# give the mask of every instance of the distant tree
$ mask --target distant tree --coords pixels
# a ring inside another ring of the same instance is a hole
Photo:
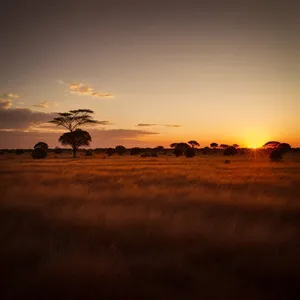
[[[215,143],[211,143],[210,146],[211,148],[216,149],[218,146],[218,144],[214,142]]]
[[[114,153],[115,155],[115,149],[113,148],[108,148],[107,147],[106,152],[109,157],[113,155]]]
[[[169,146],[172,148],[175,148],[176,147],[178,143],[173,143]]]
[[[93,154],[93,150],[91,149],[86,149],[85,151],[85,155],[88,156],[92,156]]]
[[[61,154],[62,153],[62,149],[58,147],[55,147],[54,152],[56,154]]]
[[[229,146],[229,147],[225,149],[223,154],[225,155],[223,156],[233,156],[237,154],[237,149],[235,147],[231,146]]]
[[[164,147],[162,146],[158,146],[153,149],[153,150],[157,152],[163,152],[164,151]]]
[[[16,149],[16,153],[17,155],[21,155],[25,153],[23,149]]]
[[[98,122],[99,121],[93,119],[93,117],[94,111],[93,111],[89,109],[79,109],[77,110],[70,110],[69,112],[65,113],[58,113],[59,117],[57,117],[50,121],[49,122],[58,125],[56,126],[61,126],[67,129],[71,132],[75,131],[79,126],[93,124],[97,124]]]
[[[47,157],[48,153],[46,148],[42,147],[38,147],[34,148],[34,149],[31,154],[32,156],[32,158],[37,159],[42,159]]]
[[[205,146],[202,150],[202,154],[207,155],[208,155],[211,150],[210,148],[206,146],[206,148]]]
[[[76,154],[79,148],[83,146],[89,146],[91,141],[92,141],[90,134],[86,131],[85,131],[78,128],[74,131],[65,133],[61,136],[60,135],[59,142],[63,145],[70,145],[72,148],[73,154],[73,158],[76,158]]]
[[[126,148],[124,146],[120,145],[118,145],[117,147],[116,145],[115,152],[116,154],[120,155],[124,155],[126,152]]]
[[[262,146],[265,148],[272,149],[280,148],[279,147],[281,143],[277,141],[270,141],[266,143]]]
[[[184,153],[186,157],[186,158],[190,158],[195,156],[195,149],[193,148],[187,148]]]
[[[39,142],[35,144],[34,147],[35,148],[40,148],[41,147],[47,149],[49,148],[48,144],[44,142]]]
[[[0,150],[0,155],[5,155],[5,151],[4,150]]]
[[[236,144],[231,145],[235,148],[239,148],[239,146],[240,145]]]
[[[140,155],[141,151],[142,151],[141,148],[137,147],[135,147],[130,150],[130,154],[131,156],[136,155]]]
[[[177,148],[177,146],[174,150],[174,155],[177,157],[182,156],[184,152],[181,148]]]
[[[198,141],[192,140],[188,142],[189,146],[190,144],[193,149],[195,146],[198,147],[201,145],[197,142]]]
[[[229,147],[230,146],[226,144],[222,144],[221,143],[220,148],[225,149]]]
[[[269,157],[271,161],[281,161],[283,157],[283,154],[281,150],[279,149],[274,149],[270,152]]]
[[[279,146],[279,148],[283,154],[286,153],[291,150],[291,148],[290,144],[286,143],[281,143]]]

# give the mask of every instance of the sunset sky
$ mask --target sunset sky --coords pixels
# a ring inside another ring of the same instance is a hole
[[[294,147],[300,146],[300,9],[296,1],[187,1],[126,0],[70,1],[17,1],[11,0],[1,5],[0,18],[1,53],[0,58],[0,148],[31,148],[37,141],[44,141],[53,147],[59,145],[58,140],[61,132],[47,124],[40,124],[51,119],[58,112],[65,112],[72,109],[87,108],[94,110],[96,119],[103,122],[97,127],[87,129],[93,137],[92,147],[106,147],[121,144],[127,146],[167,146],[172,142],[196,140],[204,147],[212,142],[232,144],[237,143],[244,146],[259,146],[272,139],[290,143]]]

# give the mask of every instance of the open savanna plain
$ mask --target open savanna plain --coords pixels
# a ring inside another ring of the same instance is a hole
[[[46,159],[34,160],[27,154],[23,155],[5,154],[0,157],[0,277],[0,299],[300,299],[300,154],[291,152],[279,163],[270,162],[267,156],[238,156],[231,158],[231,164],[224,164],[224,157],[220,155],[199,155],[190,159],[162,155],[157,158],[146,158],[126,156],[114,156],[107,158],[100,154],[72,159],[70,154],[55,155],[51,153]]]

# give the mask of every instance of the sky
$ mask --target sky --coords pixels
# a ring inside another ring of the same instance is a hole
[[[185,0],[162,1],[99,0],[21,1],[11,0],[1,4],[0,17],[0,148],[32,148],[37,141],[46,141],[51,147],[59,146],[58,138],[64,132],[46,123],[58,113],[81,108],[92,109],[95,113],[94,118],[102,122],[96,127],[88,128],[93,140],[92,147],[107,147],[121,144],[127,146],[167,146],[174,142],[185,142],[196,139],[203,147],[213,142],[231,144],[235,143],[249,147],[259,146],[270,140],[286,141],[295,147],[300,147],[300,5],[296,1],[266,1],[262,0],[242,1],[193,1]]]

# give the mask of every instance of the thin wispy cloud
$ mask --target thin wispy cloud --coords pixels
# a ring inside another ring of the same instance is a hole
[[[2,100],[1,98],[0,103],[0,110],[4,109],[5,110],[9,109],[12,105],[12,101],[8,99],[9,100]]]
[[[41,108],[47,108],[52,105],[52,103],[48,101],[45,101],[41,102],[38,104],[33,105],[34,107]]]
[[[135,126],[140,127],[155,127],[153,126],[160,127],[164,127],[177,128],[181,127],[181,125],[175,124],[160,124],[144,123],[140,123]]]
[[[11,93],[8,93],[4,94],[4,97],[12,99],[16,99],[19,98],[19,95]]]
[[[92,86],[88,84],[78,83],[69,83],[68,85],[67,83],[68,92],[70,93],[79,95],[84,96],[89,96],[97,98],[113,98],[114,96],[113,94],[105,92],[95,90]]]

